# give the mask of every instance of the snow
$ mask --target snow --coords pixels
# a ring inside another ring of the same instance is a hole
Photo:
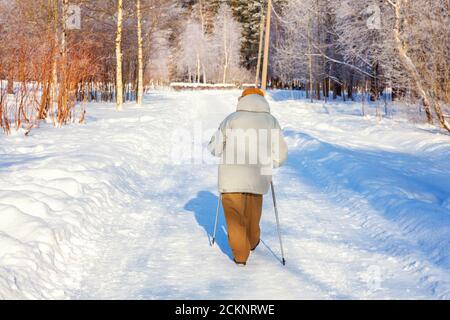
[[[199,140],[204,148],[212,132],[225,116],[234,110],[240,91],[194,91],[193,92],[152,91],[146,96],[144,106],[126,105],[123,112],[115,112],[113,104],[90,104],[85,125],[72,124],[57,130],[45,123],[25,137],[21,134],[0,137],[0,298],[135,299],[380,299],[396,298],[450,299],[450,136],[428,125],[413,124],[398,116],[377,120],[372,109],[368,117],[360,117],[360,104],[342,103],[321,104],[292,99],[286,92],[271,92],[270,99],[273,113],[279,119],[290,147],[289,162],[277,172],[274,181],[277,193],[287,265],[282,267],[275,221],[270,195],[265,198],[262,226],[262,244],[251,256],[247,268],[236,268],[231,260],[223,215],[220,216],[217,244],[211,248],[208,233],[212,232],[217,201],[217,163],[191,143]],[[182,134],[188,145],[173,143],[173,137]],[[188,159],[191,152],[195,157],[183,164],[173,160]]]

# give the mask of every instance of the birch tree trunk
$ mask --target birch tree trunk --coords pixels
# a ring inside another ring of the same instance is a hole
[[[310,101],[313,102],[313,72],[312,67],[313,63],[312,58],[312,36],[311,27],[312,29],[311,21],[310,21],[308,29],[308,54],[309,60],[308,58],[309,78],[309,87],[310,97]]]
[[[138,80],[137,105],[141,106],[143,101],[144,81],[144,71],[143,54],[143,50],[142,27],[142,21],[141,4],[141,0],[137,0],[136,7],[137,11],[137,15],[138,41]]]
[[[205,21],[203,5],[203,1],[201,0],[199,0],[199,4],[200,6],[199,10],[200,18],[202,33],[204,36],[205,32]]]
[[[256,72],[256,76],[255,83],[256,87],[258,87],[260,82],[260,73],[261,65],[262,53],[264,38],[264,25],[265,19],[264,8],[262,5],[261,15],[260,34],[259,47],[258,52],[258,56]]]
[[[264,54],[264,58],[262,74],[262,82],[261,87],[263,91],[266,91],[267,87],[268,73],[268,69],[270,41],[271,16],[272,10],[272,0],[268,0],[267,11],[267,17],[266,26],[265,41]]]
[[[51,97],[50,100],[50,112],[52,113],[53,123],[54,125],[54,114],[57,108],[58,100],[57,88],[58,86],[57,62],[58,58],[57,50],[59,45],[59,29],[58,25],[59,23],[58,0],[53,0],[53,8],[54,30],[54,44],[52,64],[52,74],[50,88]]]
[[[202,66],[203,82],[205,84],[207,84],[206,69],[204,64],[202,62]]]
[[[116,46],[116,107],[118,111],[123,110],[123,86],[122,63],[122,47],[121,49],[122,41],[123,15],[123,0],[118,0],[117,15],[117,26],[115,46]]]
[[[60,55],[63,60],[63,62],[66,57],[66,52],[68,51],[66,50],[67,44],[66,46],[67,38],[67,29],[66,25],[68,18],[68,13],[69,7],[68,9],[69,4],[69,0],[63,0],[62,11],[62,27],[61,40]]]
[[[59,56],[60,60],[61,74],[61,79],[59,79],[59,88],[60,92],[59,95],[61,100],[61,104],[58,109],[58,115],[57,119],[60,126],[62,126],[65,115],[68,102],[67,94],[66,77],[66,62],[67,51],[66,47],[67,37],[67,30],[66,25],[68,18],[68,0],[62,0],[62,4],[61,39]]]
[[[396,22],[393,32],[394,34],[394,38],[399,56],[403,64],[410,73],[414,81],[419,94],[422,98],[424,107],[426,112],[428,122],[432,124],[432,115],[430,109],[430,98],[425,90],[423,85],[419,74],[413,62],[408,54],[408,48],[406,44],[402,41],[401,36],[401,31],[402,18],[401,11],[404,4],[405,0],[399,0],[395,3],[389,2],[394,6]]]
[[[200,83],[201,73],[201,67],[200,58],[200,54],[201,53],[197,52],[197,81],[195,82]]]
[[[422,98],[427,116],[428,122],[432,124],[432,116],[430,106],[432,106],[438,119],[440,125],[448,131],[450,132],[450,124],[446,119],[443,113],[439,100],[428,92],[425,85],[422,80],[422,77],[412,59],[408,54],[408,46],[401,38],[401,27],[403,20],[401,9],[408,3],[408,0],[399,0],[395,3],[389,2],[394,6],[395,10],[396,22],[394,30],[394,37],[400,58],[405,67],[411,74],[419,94]]]
[[[228,65],[228,59],[229,61],[228,54],[228,49],[227,42],[228,44],[227,28],[228,28],[227,24],[227,20],[225,17],[224,21],[223,32],[224,57],[223,76],[222,83],[226,83],[227,79]]]

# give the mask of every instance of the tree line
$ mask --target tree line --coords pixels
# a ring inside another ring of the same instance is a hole
[[[356,95],[369,96],[372,101],[378,101],[384,93],[391,92],[393,100],[404,99],[407,95],[421,104],[428,123],[436,122],[450,132],[448,110],[450,98],[450,1],[446,0],[371,0],[367,1],[349,0],[289,0],[274,13],[276,21],[275,27],[276,36],[272,43],[272,76],[278,85],[286,86],[300,86],[305,89],[311,99],[325,99],[340,96],[350,99],[355,99]]]
[[[153,56],[158,50],[161,40],[171,28],[176,29],[181,9],[176,0],[98,0],[94,1],[78,0],[0,0],[0,7],[0,101],[0,124],[7,133],[13,127],[30,129],[44,119],[52,121],[54,125],[62,125],[72,121],[83,121],[85,112],[82,102],[97,101],[115,101],[119,110],[125,101],[134,101],[141,104],[145,84],[151,82],[150,70]],[[75,9],[79,9],[80,27],[71,26],[71,19],[77,19]]]
[[[118,110],[122,109],[125,101],[133,101],[141,105],[144,91],[151,86],[166,85],[173,81],[205,83],[256,83],[261,66],[261,52],[267,15],[267,0],[0,0],[0,126],[8,133],[13,127],[30,129],[44,119],[60,126],[69,122],[84,120],[86,102],[97,101],[115,102]],[[421,104],[426,120],[450,130],[448,119],[448,107],[450,103],[450,0],[405,0],[273,0],[268,87],[304,90],[309,99],[357,99],[363,97],[376,101],[389,95],[394,100],[408,97]],[[73,27],[70,19],[76,19],[75,7],[80,9],[80,27]]]

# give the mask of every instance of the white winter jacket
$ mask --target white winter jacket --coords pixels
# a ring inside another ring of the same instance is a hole
[[[278,122],[270,113],[270,108],[266,99],[260,95],[252,94],[240,99],[236,112],[231,114],[222,122],[218,131],[212,138],[207,149],[214,155],[223,158],[219,167],[219,193],[239,193],[264,194],[268,192],[272,176],[272,169],[281,166],[287,158],[288,149]]]

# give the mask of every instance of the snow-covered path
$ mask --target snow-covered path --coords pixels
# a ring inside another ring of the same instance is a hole
[[[389,120],[380,122],[354,115],[339,105],[327,107],[285,99],[282,94],[274,93],[271,98],[273,113],[279,118],[289,142],[290,156],[287,164],[275,177],[287,259],[287,267],[280,265],[278,240],[270,195],[265,200],[262,233],[263,243],[252,255],[247,268],[236,268],[231,260],[226,237],[224,220],[221,214],[217,247],[210,247],[208,234],[213,227],[217,199],[216,182],[217,169],[215,162],[201,163],[201,150],[176,149],[172,140],[175,129],[184,129],[187,143],[196,139],[194,133],[216,128],[224,117],[234,110],[239,92],[161,92],[148,94],[144,108],[129,106],[121,113],[114,112],[111,105],[92,105],[87,125],[66,127],[58,130],[47,128],[35,130],[30,137],[0,137],[0,297],[114,298],[270,299],[425,298],[450,298],[450,136],[432,132],[431,128]],[[201,136],[203,146],[208,142],[211,130]],[[12,227],[12,218],[23,223]],[[173,158],[180,160],[181,164],[174,164]]]

